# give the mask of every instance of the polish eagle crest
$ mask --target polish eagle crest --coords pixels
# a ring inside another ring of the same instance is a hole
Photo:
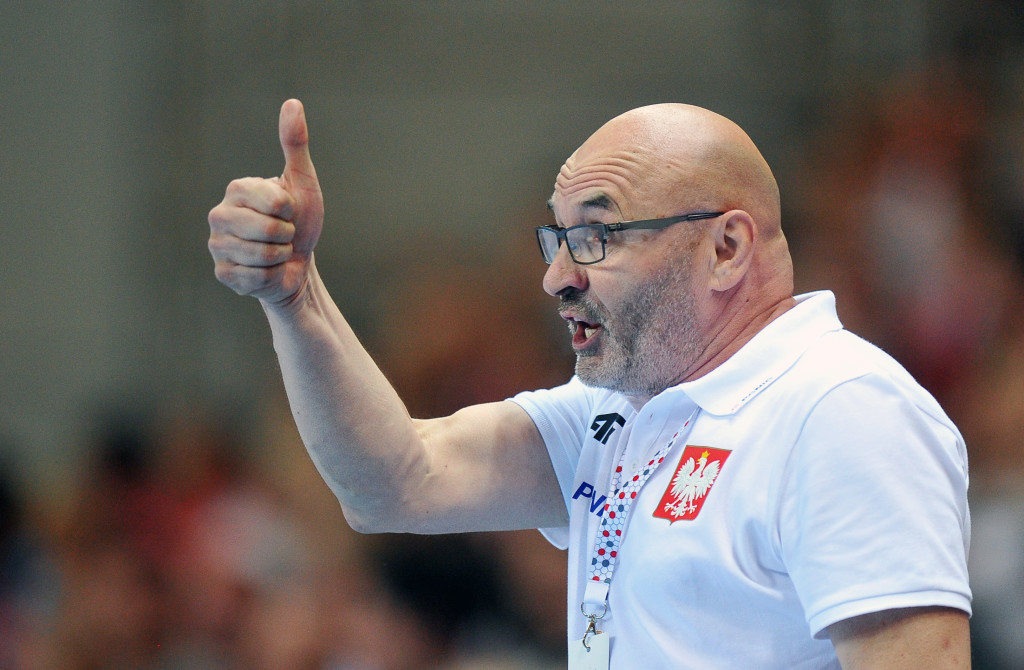
[[[729,451],[704,447],[687,446],[680,459],[680,463],[654,515],[672,521],[693,519],[697,516],[707,495],[718,478]]]

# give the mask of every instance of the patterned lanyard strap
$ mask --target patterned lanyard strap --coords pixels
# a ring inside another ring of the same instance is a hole
[[[608,498],[594,544],[590,573],[580,611],[589,619],[587,633],[596,632],[596,621],[604,617],[608,608],[607,597],[623,537],[629,511],[641,488],[662,463],[667,453],[675,444],[682,431],[691,424],[699,410],[695,410],[693,414],[662,448],[643,466],[634,473],[632,477],[623,483],[623,463],[626,455],[625,450],[615,471],[610,485],[612,492]],[[586,647],[586,634],[583,641]]]

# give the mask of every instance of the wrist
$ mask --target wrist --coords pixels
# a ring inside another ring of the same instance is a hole
[[[259,298],[259,302],[268,315],[275,315],[281,317],[292,317],[315,302],[314,287],[318,283],[318,275],[314,264],[314,260],[311,255],[309,261],[295,291],[288,296],[278,299]]]

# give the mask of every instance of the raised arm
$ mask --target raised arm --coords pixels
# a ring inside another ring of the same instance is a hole
[[[238,293],[258,297],[268,317],[292,412],[302,438],[316,466],[341,503],[350,525],[363,532],[404,531],[429,533],[564,525],[568,517],[542,439],[526,412],[513,403],[501,402],[470,407],[443,419],[413,420],[398,396],[362,346],[329,295],[316,270],[312,254],[323,226],[323,198],[308,149],[308,132],[302,104],[290,99],[283,105],[278,129],[286,164],[281,178],[242,178],[229,184],[223,201],[210,212],[210,247],[218,279]]]

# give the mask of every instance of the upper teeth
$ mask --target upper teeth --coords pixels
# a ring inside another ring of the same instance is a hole
[[[578,330],[582,328],[586,337],[589,338],[598,330],[598,326],[590,326],[580,321],[569,319],[567,323],[570,333],[575,334]]]

